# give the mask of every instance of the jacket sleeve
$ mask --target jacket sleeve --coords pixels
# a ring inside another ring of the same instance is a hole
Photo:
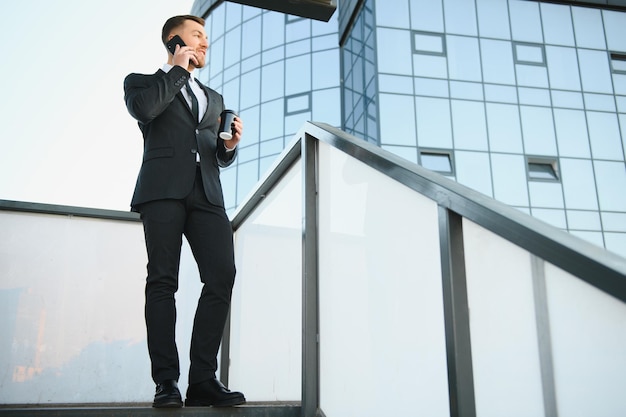
[[[126,77],[124,81],[124,96],[126,105],[130,115],[143,124],[147,124],[161,114],[169,105],[174,99],[176,95],[186,83],[190,77],[190,73],[180,66],[174,66],[169,72],[158,75],[151,75],[131,74]]]

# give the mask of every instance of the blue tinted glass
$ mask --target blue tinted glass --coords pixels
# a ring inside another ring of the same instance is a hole
[[[313,55],[313,89],[318,89],[338,86],[340,82],[339,67],[339,53],[337,49],[315,53]]]
[[[378,44],[386,46],[378,49],[378,67],[380,72],[395,74],[400,74],[409,75],[412,73],[411,60],[412,52],[411,39],[411,32],[406,30],[386,29],[380,27],[377,31]]]
[[[284,64],[282,60],[273,64],[267,65],[262,68],[262,78],[261,101],[265,102],[271,100],[284,96]]]
[[[415,54],[413,56],[413,67],[414,75],[424,77],[443,78],[447,78],[447,71],[446,58],[444,57]]]
[[[518,64],[515,66],[517,73],[517,79],[520,86],[538,87],[547,88],[548,84],[547,68],[542,66],[530,65]]]
[[[260,93],[260,70],[256,70],[242,75],[241,78],[240,105],[241,109],[245,109],[254,105],[258,104]]]
[[[242,32],[243,31],[242,37],[243,41],[241,46],[241,50],[242,58],[248,57],[258,53],[261,51],[261,36],[258,35],[261,33],[261,17],[259,16],[243,24]]]
[[[311,49],[311,42],[309,38],[304,40],[288,43],[285,47],[286,51],[286,57],[291,57],[307,53],[310,53]]]
[[[396,27],[409,29],[409,0],[385,0],[382,2],[374,2],[376,18],[376,24],[379,26]]]
[[[565,198],[566,209],[582,209],[597,210],[597,200],[596,191],[593,168],[589,160],[561,158],[559,162],[562,175],[562,182]]]
[[[572,108],[583,109],[584,107],[583,101],[582,94],[580,93],[561,91],[552,90],[551,93],[554,107]]]
[[[484,152],[455,151],[455,166],[456,180],[460,183],[484,194],[491,197],[493,196],[491,177],[491,165],[489,159],[489,154]]]
[[[438,32],[444,32],[443,15],[443,11],[442,0],[411,0],[410,5],[410,9],[411,25],[412,29],[425,31]]]
[[[603,10],[603,19],[605,28],[606,38],[609,50],[626,52],[626,13],[607,10]]]
[[[284,31],[285,33],[284,15],[280,13],[270,12],[263,14],[263,21],[262,44],[263,49],[270,49],[284,43]]]
[[[519,99],[519,103],[522,104],[542,106],[550,106],[551,104],[549,91],[545,89],[519,87],[518,90]]]
[[[540,43],[543,43],[541,22],[538,3],[526,1],[510,1],[509,6],[513,40],[520,41]]]
[[[606,249],[615,253],[623,257],[626,257],[626,233],[614,233],[604,232],[604,243]],[[600,242],[600,247],[602,244]]]
[[[258,143],[254,143],[251,145],[247,144],[238,146],[238,154],[237,152],[238,163],[243,163],[255,159],[259,159],[259,147]]]
[[[587,119],[589,130],[592,154],[594,158],[614,160],[624,160],[624,156],[618,122],[616,114],[612,113],[597,112],[587,111]],[[624,194],[626,194],[626,188],[624,188]]]
[[[286,95],[294,94],[311,90],[311,59],[310,55],[303,56],[292,58],[286,60],[286,75],[285,77]]]
[[[626,183],[626,169],[623,162],[594,161],[594,165],[600,205],[600,209],[604,211],[612,211],[625,212],[626,210]]]
[[[529,188],[530,202],[532,207],[557,208],[563,208],[564,206],[562,188],[560,183],[552,182],[530,181],[528,186]]]
[[[583,90],[586,91],[612,94],[613,92],[611,75],[606,51],[595,51],[584,49],[579,49],[579,62],[582,80]]]
[[[452,100],[452,117],[454,133],[454,146],[456,149],[473,150],[488,150],[486,128],[486,121],[484,107],[484,103],[480,102]]]
[[[243,200],[254,186],[259,178],[259,160],[254,160],[249,162],[241,164],[238,164],[237,168],[238,174],[237,201],[243,201]]]
[[[224,35],[225,31],[225,14],[226,8],[224,3],[215,9],[211,14],[211,39],[215,40],[220,37]]]
[[[531,211],[531,215],[536,218],[553,226],[563,229],[567,227],[564,210],[537,208],[533,207]]]
[[[509,103],[518,103],[517,94],[517,88],[510,86],[506,86],[486,84],[484,85],[486,101],[490,101]]]
[[[411,91],[413,78],[406,76],[398,76],[382,74],[379,77],[379,88],[381,92],[404,93]]]
[[[477,38],[473,38],[454,36],[446,36],[447,46],[447,50],[449,70],[449,78],[454,79],[473,81],[482,81],[481,72],[480,57]]]
[[[446,99],[427,98],[417,97],[415,100],[416,105],[418,141],[420,147],[448,148],[452,148],[452,138],[450,108],[450,101]]]
[[[545,43],[550,44],[574,46],[575,44],[572,23],[572,19],[569,6],[541,3],[541,16],[543,24]]]
[[[306,19],[300,19],[289,23],[285,26],[286,36],[286,41],[291,42],[311,37],[311,25],[310,20]]]
[[[316,37],[312,39],[313,46],[312,47],[312,51],[318,51],[328,49],[332,49],[337,48],[338,41],[337,40],[337,34],[322,36]]]
[[[604,94],[584,93],[585,106],[587,110],[607,111],[608,112],[614,113],[616,110],[615,96]]]
[[[600,10],[590,8],[572,7],[572,12],[577,47],[588,48],[604,49],[606,48],[602,18]]]
[[[417,158],[417,151],[415,147],[409,146],[401,146],[383,145],[382,148],[398,156],[411,162],[416,164],[418,163]]]
[[[513,58],[511,42],[505,41],[500,41],[481,39],[481,48],[483,76],[485,82],[500,84],[515,84],[515,74],[513,64]]]
[[[504,39],[510,39],[510,32],[507,2],[499,0],[476,0],[479,25],[479,32],[481,37],[497,38]]]
[[[556,132],[560,156],[569,157],[589,157],[589,143],[587,133],[587,126],[585,120],[585,115],[583,111],[577,110],[553,109]]]
[[[598,212],[592,211],[571,210],[567,210],[567,215],[568,225],[570,229],[587,230],[601,230],[600,216]]]
[[[494,152],[502,152],[521,153],[523,152],[519,111],[518,106],[503,104],[497,104],[487,103],[486,107],[487,111],[488,131],[489,136],[490,150]]]
[[[580,90],[580,78],[578,70],[578,62],[575,48],[571,48],[546,46],[546,54],[551,88],[555,89],[572,90]]]
[[[416,146],[416,133],[415,122],[414,101],[412,96],[384,94],[380,94],[380,125],[382,141],[386,144]]]
[[[212,79],[219,73],[223,70],[224,66],[224,37],[210,44],[209,53],[209,72],[210,70],[209,77]]]
[[[529,205],[526,175],[525,158],[521,155],[512,155],[491,153],[491,161],[493,174],[494,198],[507,204],[525,207]]]
[[[432,96],[443,97],[449,97],[449,92],[448,81],[444,80],[431,79],[415,77],[414,82],[415,94],[418,95]],[[406,89],[402,91],[411,91]],[[407,87],[410,88],[410,83]],[[400,86],[398,83],[398,89]],[[626,102],[625,105],[626,108]]]
[[[444,0],[444,9],[446,32],[449,33],[477,36],[476,17],[476,13],[473,0],[471,2],[464,0]]]
[[[226,108],[233,109],[238,112],[240,107],[239,102],[239,77],[224,84],[224,86],[222,94],[223,94]]]
[[[283,135],[284,104],[283,99],[278,99],[261,105],[261,137],[263,140],[278,137]]]
[[[241,48],[241,34],[240,27],[232,30],[226,34],[225,50],[224,55],[224,66],[227,67],[239,62],[241,58],[240,54]]]
[[[334,89],[329,89],[313,92],[312,103],[312,110],[313,108],[312,116],[314,121],[320,121],[328,124],[332,126],[340,127],[341,125],[340,93],[339,88],[332,88]]]
[[[556,155],[556,146],[552,113],[551,108],[546,108],[527,106],[520,106],[523,137],[525,148],[525,153],[532,155]]]
[[[455,98],[473,100],[483,100],[483,87],[481,83],[466,82],[454,81],[450,81],[450,97]]]

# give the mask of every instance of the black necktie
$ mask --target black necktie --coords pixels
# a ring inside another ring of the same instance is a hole
[[[197,98],[193,92],[189,81],[186,85],[186,90],[191,99],[191,107],[192,113],[195,117],[195,121],[198,122],[199,118],[199,107]]]

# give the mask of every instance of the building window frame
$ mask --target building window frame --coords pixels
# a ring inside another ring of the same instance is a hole
[[[531,156],[526,156],[527,177],[528,181],[547,182],[561,182],[561,178],[559,170],[558,159],[555,157]]]
[[[418,161],[419,165],[432,171],[447,176],[455,176],[455,167],[454,154],[451,149],[431,148],[424,148],[420,147],[418,150]],[[426,160],[426,158],[431,159],[439,159],[439,163],[443,163],[445,159],[449,168],[447,169],[441,169],[429,164]]]
[[[312,96],[311,92],[306,92],[304,93],[299,93],[287,96],[284,97],[284,114],[287,116],[299,114],[311,111],[312,107]],[[290,110],[290,102],[294,102],[291,100],[296,100],[301,98],[306,96],[306,103],[307,101],[306,107],[301,107],[295,110]]]
[[[611,69],[612,73],[617,74],[626,74],[626,53],[622,52],[610,52],[609,57]]]
[[[412,53],[415,54],[427,55],[440,56],[444,57],[447,56],[447,50],[445,34],[436,32],[429,32],[425,31],[411,30],[411,41]],[[441,43],[441,51],[431,50],[420,48],[419,43],[416,39],[417,36],[435,38],[439,38]]]
[[[517,64],[539,66],[546,67],[547,65],[546,54],[545,49],[545,45],[536,43],[522,42],[512,42],[512,45],[514,61]],[[518,47],[527,48],[536,48],[540,50],[541,56],[541,62],[523,59],[518,51]]]

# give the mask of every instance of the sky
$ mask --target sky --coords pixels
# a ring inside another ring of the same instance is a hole
[[[168,17],[190,12],[194,0],[0,0],[0,15],[4,36],[0,69],[2,84],[0,116],[0,200],[9,200],[128,211],[142,155],[142,137],[136,123],[126,111],[123,98],[123,80],[130,72],[153,73],[167,60],[167,53],[160,40],[162,25]]]

